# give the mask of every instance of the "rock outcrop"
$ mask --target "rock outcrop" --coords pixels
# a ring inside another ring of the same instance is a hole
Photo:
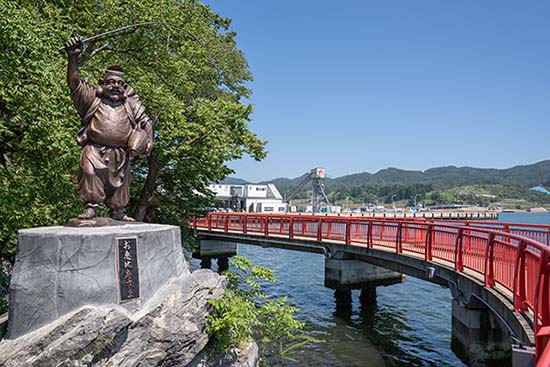
[[[3,340],[0,344],[0,366],[12,367],[35,366],[149,366],[236,366],[249,367],[258,365],[258,349],[256,344],[252,343],[242,350],[229,355],[217,352],[212,348],[205,348],[209,342],[210,336],[207,331],[206,316],[209,310],[208,300],[222,296],[226,278],[208,270],[199,270],[186,277],[173,279],[159,290],[139,311],[132,313],[125,308],[117,306],[113,307],[85,306],[39,329],[13,340]]]

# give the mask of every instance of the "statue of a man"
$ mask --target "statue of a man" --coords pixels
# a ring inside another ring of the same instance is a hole
[[[153,147],[153,132],[151,120],[145,113],[143,106],[134,90],[125,84],[123,69],[116,64],[107,68],[97,88],[80,78],[78,66],[78,57],[83,48],[82,41],[78,38],[72,38],[64,44],[68,54],[68,72],[67,77],[73,103],[82,120],[82,126],[77,135],[77,140],[83,148],[80,159],[78,194],[85,206],[84,212],[77,217],[81,219],[91,219],[95,217],[99,206],[103,201],[110,210],[111,219],[126,221],[135,220],[124,213],[129,200],[130,180],[130,156],[139,155],[149,155]]]

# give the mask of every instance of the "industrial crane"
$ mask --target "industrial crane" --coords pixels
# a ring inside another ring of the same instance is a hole
[[[323,202],[329,205],[329,201],[324,189],[325,169],[323,168],[315,168],[310,170],[310,174],[306,176],[303,180],[298,186],[287,198],[287,202],[290,207],[290,202],[295,195],[307,184],[311,182],[313,187],[312,198],[312,202],[313,212],[319,212],[320,206]]]

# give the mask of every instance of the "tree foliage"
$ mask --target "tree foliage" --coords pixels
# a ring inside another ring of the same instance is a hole
[[[80,204],[75,194],[76,178],[80,149],[75,139],[81,121],[72,105],[66,83],[66,56],[57,51],[64,41],[73,36],[87,37],[110,30],[141,22],[163,22],[136,28],[89,44],[81,55],[81,76],[95,83],[109,64],[121,64],[125,70],[126,80],[138,93],[155,125],[156,145],[150,158],[134,161],[131,205],[137,218],[168,223],[181,223],[187,213],[201,207],[212,198],[206,186],[211,181],[223,179],[231,171],[224,163],[247,154],[258,160],[265,156],[264,143],[248,129],[252,107],[246,101],[251,94],[246,84],[252,77],[242,52],[236,47],[235,33],[230,30],[230,20],[217,15],[209,7],[196,0],[81,0],[77,1],[13,0],[0,0],[0,185],[0,233],[1,255],[5,258],[13,258],[15,236],[18,229],[35,226],[61,224],[79,212]]]

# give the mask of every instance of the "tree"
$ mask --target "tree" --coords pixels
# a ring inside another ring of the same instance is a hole
[[[137,219],[181,224],[187,214],[206,205],[213,197],[207,187],[209,182],[223,179],[231,171],[224,163],[247,154],[258,160],[265,156],[264,143],[248,129],[253,106],[245,102],[251,93],[246,84],[252,77],[243,54],[236,46],[235,33],[230,30],[230,20],[217,15],[207,6],[195,0],[108,0],[54,1],[0,0],[0,106],[0,216],[0,253],[2,257],[12,259],[17,229],[35,226],[61,224],[79,212],[80,204],[74,192],[80,150],[74,138],[79,127],[80,121],[71,103],[66,80],[66,56],[56,51],[63,41],[74,35],[85,37],[137,23],[154,22],[89,44],[82,54],[81,75],[94,80],[101,76],[106,66],[119,63],[125,70],[127,83],[137,91],[155,125],[155,148],[150,158],[134,162],[131,206]]]

